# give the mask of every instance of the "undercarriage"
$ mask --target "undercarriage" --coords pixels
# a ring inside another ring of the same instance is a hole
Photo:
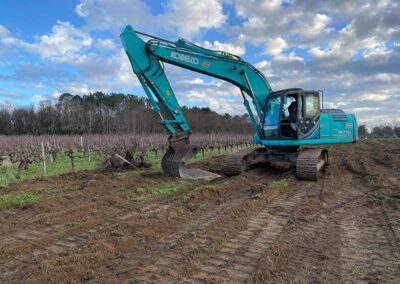
[[[288,163],[296,168],[296,175],[299,180],[317,180],[319,172],[328,164],[328,154],[327,150],[319,148],[302,148],[292,151],[284,149],[274,149],[272,150],[261,147],[259,148],[251,148],[242,150],[225,158],[223,173],[228,176],[237,175],[251,168],[261,164],[266,164],[276,162],[283,162]]]
[[[221,171],[224,175],[229,176],[238,175],[254,167],[264,164],[269,164],[275,162],[283,162],[288,163],[295,168],[297,178],[301,180],[317,180],[319,172],[328,164],[328,153],[326,149],[318,148],[284,148],[268,149],[264,147],[253,147],[244,149],[236,152],[226,157]],[[187,168],[187,163],[200,151],[201,147],[190,144],[186,138],[177,141],[173,141],[162,160],[162,168],[164,172],[170,176],[188,179],[201,179],[212,180],[221,176],[217,174],[196,168]]]

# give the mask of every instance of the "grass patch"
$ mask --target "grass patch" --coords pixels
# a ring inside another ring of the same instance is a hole
[[[40,199],[40,196],[36,193],[30,192],[25,193],[0,196],[0,207],[11,206],[20,206],[24,204],[34,202]]]
[[[47,169],[47,177],[55,176],[71,172],[71,164],[70,160],[63,151],[61,150],[55,162],[46,161]],[[75,169],[76,171],[97,169],[104,162],[105,157],[95,152],[91,152],[90,162],[87,157],[75,158]],[[17,174],[18,163],[5,166],[0,166],[0,188],[7,186],[10,182],[20,181],[15,178],[16,172]],[[217,148],[205,150],[203,155],[201,151],[188,163],[190,164],[199,161],[208,159],[219,156],[226,155],[231,153],[231,148],[228,146],[226,152],[224,147],[221,147],[219,152]],[[157,157],[153,151],[146,151],[145,160],[152,164],[150,171],[155,172],[162,172],[161,161],[164,152],[159,151]],[[23,171],[20,180],[27,180],[41,177],[42,173],[42,167],[41,163],[33,163],[29,165],[28,169]],[[135,176],[143,173],[145,171],[140,169],[141,170],[127,171],[120,172],[118,175],[125,176]],[[136,151],[134,157],[139,160],[140,153]],[[233,150],[234,151],[238,150],[235,146]]]
[[[181,190],[186,184],[187,183],[179,182],[162,182],[160,183],[152,186],[140,187],[138,188],[134,191],[129,193],[128,196],[129,199],[142,201],[145,200],[151,199],[158,196],[164,196],[173,194]]]
[[[288,189],[290,187],[291,179],[289,178],[284,178],[284,179],[276,181],[273,181],[269,186],[270,188],[275,189]]]
[[[46,165],[47,177],[55,176],[71,172],[71,163],[69,158],[65,154],[60,151],[58,158],[54,162],[46,161]],[[86,157],[75,159],[75,170],[77,171],[94,169],[98,168],[100,164],[104,161],[104,157],[95,153],[94,152],[91,156],[90,162]],[[10,182],[20,181],[14,177],[17,173],[18,163],[7,166],[0,166],[0,186],[7,186]],[[42,176],[42,167],[41,163],[33,163],[28,166],[28,169],[23,171],[20,180],[27,180],[37,178]]]
[[[357,278],[362,274],[362,272],[361,268],[354,266],[355,267],[350,267],[346,272],[346,278],[345,283],[348,284],[356,283]]]
[[[180,199],[183,205],[190,211],[194,211],[200,207],[201,206],[190,201],[193,199],[196,199],[197,197],[197,192],[190,192],[187,194],[185,194],[180,197]]]

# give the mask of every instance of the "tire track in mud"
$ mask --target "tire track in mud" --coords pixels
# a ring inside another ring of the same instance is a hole
[[[109,230],[118,225],[114,222],[108,222],[110,221],[99,224],[84,232],[80,232],[72,234],[69,236],[58,239],[50,245],[45,248],[39,249],[35,249],[32,254],[36,256],[43,254],[47,254],[51,253],[60,254],[64,251],[73,248],[77,248],[82,246],[86,243],[89,242],[95,238],[97,234],[101,233],[102,231]],[[154,204],[150,204],[139,209],[119,216],[115,217],[115,219],[121,222],[128,222],[132,218],[141,218],[153,215],[158,215],[162,214],[169,209],[173,205],[169,204],[158,203]]]
[[[209,212],[200,216],[187,223],[185,227],[176,233],[169,236],[159,242],[158,246],[144,256],[137,257],[130,263],[126,269],[117,273],[118,276],[126,278],[130,277],[139,283],[154,283],[158,281],[173,283],[177,281],[177,278],[181,278],[180,271],[184,267],[190,262],[190,252],[194,249],[200,251],[205,251],[210,235],[203,234],[203,232],[211,231],[212,237],[216,238],[230,234],[232,226],[236,226],[236,220],[231,220],[227,215],[231,214],[247,206],[251,199],[248,190],[242,191],[241,195],[229,199],[225,199],[225,203],[223,207],[213,209]],[[182,249],[171,249],[171,244],[176,244],[178,247],[181,242],[193,240],[193,235],[195,240],[192,247],[188,247],[186,243]],[[268,182],[272,182],[282,178],[280,175],[273,175],[268,178]]]
[[[342,262],[342,280],[351,283],[358,281],[377,283],[399,283],[400,275],[400,254],[399,237],[393,228],[388,216],[388,210],[381,199],[373,206],[366,204],[361,209],[353,210],[348,210],[341,220],[340,226],[342,233],[342,248],[341,252]],[[374,151],[367,151],[368,155],[363,156],[359,162],[358,167],[358,178],[354,178],[354,186],[365,194],[364,199],[370,198],[376,194],[384,194],[382,190],[389,188],[393,189],[395,188],[399,189],[399,185],[392,181],[393,179],[398,180],[398,174],[391,168],[376,162],[376,149],[371,149]],[[375,172],[370,166],[374,166]],[[377,168],[381,170],[376,171]]]
[[[349,206],[346,210],[342,210],[343,216],[340,220],[341,238],[341,258],[342,264],[341,271],[341,275],[343,282],[350,283],[360,282],[377,283],[399,283],[400,275],[400,254],[398,237],[394,231],[391,222],[387,219],[388,211],[383,200],[375,201],[371,203],[371,199],[377,198],[376,193],[382,197],[386,194],[385,191],[389,188],[400,188],[393,181],[393,177],[398,177],[398,173],[385,163],[383,164],[378,161],[379,153],[373,143],[364,145],[368,150],[363,152],[359,159],[356,159],[351,155],[345,159],[346,167],[351,172],[357,174],[352,178],[353,189],[359,193],[357,197],[361,202],[356,206]]]
[[[294,222],[285,227],[275,242],[271,250],[265,254],[251,280],[256,283],[338,283],[342,277],[341,272],[341,259],[340,255],[341,247],[341,232],[339,222],[347,212],[351,206],[355,206],[361,193],[345,188],[352,182],[352,174],[337,168],[334,163],[331,168],[309,191],[301,203],[296,208],[294,214]]]
[[[78,247],[80,242],[88,242],[99,232],[110,228],[116,224],[114,222],[93,223],[91,228],[86,230],[81,228],[74,228],[71,223],[65,224],[56,224],[46,227],[41,230],[35,229],[31,229],[14,232],[0,238],[0,250],[9,250],[13,248],[25,245],[31,243],[37,247],[32,254],[36,255],[54,253],[60,253],[65,249],[69,249],[73,247]],[[121,215],[111,216],[104,214],[108,219],[118,220],[120,222],[125,222],[132,218],[140,218],[155,215],[160,215],[167,211],[172,205],[168,199],[166,202],[151,203],[141,208],[136,208],[132,211]],[[52,212],[45,214],[43,213],[35,218],[32,222],[36,222],[41,219],[47,219],[58,218],[62,215],[69,216],[70,212],[83,211],[79,208],[73,207],[60,212]],[[44,248],[41,245],[46,238],[51,244]],[[81,219],[72,223],[81,224]],[[100,216],[96,219],[104,219],[104,216]],[[59,235],[68,235],[65,237],[59,238]]]
[[[73,228],[69,225],[62,224],[64,225],[57,224],[51,227],[47,227],[40,231],[36,230],[32,230],[20,231],[13,235],[5,237],[0,240],[0,250],[8,249],[14,246],[19,246],[29,242],[38,245],[42,242],[43,239],[53,238],[57,238],[57,234],[68,233],[68,228],[70,231],[69,236],[49,242],[54,243],[46,248],[42,249],[38,248],[33,251],[34,255],[51,252],[56,253],[61,253],[63,247],[67,248],[76,247],[80,241],[87,241],[98,232],[112,227],[115,223],[111,222],[105,222],[100,224],[95,224],[95,226],[83,233],[79,228]],[[118,220],[124,221],[134,217],[138,217],[139,216],[144,217],[156,214],[161,214],[167,210],[172,205],[168,204],[151,204],[144,207],[128,213],[114,217]]]
[[[2,276],[9,276],[19,271],[17,262],[26,262],[30,259],[37,259],[41,257],[46,257],[57,255],[69,254],[70,251],[84,246],[97,238],[99,233],[109,230],[121,223],[108,221],[94,224],[88,228],[85,224],[83,228],[74,228],[67,224],[58,224],[39,230],[32,230],[20,231],[13,235],[2,238],[0,242],[0,246],[3,253],[8,253],[18,249],[18,256],[12,259],[0,260],[0,272]],[[127,222],[132,218],[141,218],[153,215],[159,215],[165,212],[173,204],[161,203],[150,204],[130,212],[115,216],[113,217],[120,222]],[[20,250],[25,248],[31,252],[22,255]],[[79,221],[75,222],[79,225]]]
[[[18,263],[24,262],[28,262],[34,258],[36,263],[40,258],[47,258],[50,256],[75,253],[76,249],[88,247],[84,244],[90,243],[94,240],[99,241],[99,237],[102,238],[101,234],[107,230],[111,230],[114,226],[118,226],[128,223],[131,218],[142,218],[148,216],[155,217],[161,215],[173,205],[170,200],[164,204],[153,203],[131,212],[125,213],[115,217],[116,222],[107,221],[107,222],[90,227],[83,231],[79,228],[74,228],[72,232],[65,234],[61,239],[57,236],[48,236],[48,232],[54,233],[49,227],[42,232],[32,234],[32,231],[26,234],[22,231],[21,238],[17,238],[17,244],[27,242],[34,248],[32,253],[23,255],[5,263],[1,264],[0,271],[4,276],[9,277],[18,272]],[[182,228],[177,232],[167,235],[164,239],[161,234],[159,242],[148,251],[144,251],[140,256],[136,255],[134,260],[138,266],[147,261],[151,261],[152,257],[157,256],[160,252],[168,250],[171,242],[184,238],[190,234],[187,229],[187,222],[198,230],[204,230],[215,221],[219,219],[228,211],[249,199],[249,195],[246,189],[242,189],[238,192],[234,193],[224,193],[224,202],[216,204],[214,197],[203,204],[203,208],[196,210],[189,219],[178,225]],[[115,265],[118,270],[117,275],[123,275],[126,273],[120,269],[124,262],[119,260]],[[132,272],[132,263],[128,256],[129,264],[125,266],[126,271]],[[106,264],[111,268],[114,264]],[[51,240],[46,242],[46,238]],[[56,235],[63,233],[60,228],[61,232]],[[81,251],[80,255],[85,252]],[[105,265],[100,263],[100,266]]]
[[[203,283],[212,279],[212,281],[227,283],[242,283],[249,279],[253,273],[260,259],[271,246],[285,225],[289,220],[293,208],[300,202],[306,191],[304,190],[298,190],[292,195],[288,193],[283,194],[277,198],[263,210],[258,214],[249,220],[247,228],[241,231],[237,236],[230,239],[207,261],[197,267],[198,272],[190,278],[190,282],[194,283],[198,282]]]
[[[60,225],[60,224],[49,225],[45,227],[41,230],[35,229],[26,229],[17,231],[13,231],[4,236],[0,240],[0,250],[4,250],[5,248],[9,248],[12,246],[18,246],[23,244],[27,241],[36,241],[46,237],[50,233],[57,233],[71,226],[64,224]],[[69,213],[77,211],[82,211],[82,208],[74,208],[61,212],[46,214],[41,214],[33,219],[30,223],[33,224],[37,223],[46,218],[58,218],[62,214],[68,215]]]
[[[341,271],[341,230],[340,221],[359,203],[360,193],[356,191],[346,189],[346,185],[351,184],[352,175],[342,171],[333,170],[333,172],[327,173],[308,193],[301,204],[296,208],[294,222],[285,228],[274,245],[270,253],[265,255],[252,279],[256,283],[328,283],[349,283],[341,280],[342,276]]]
[[[226,213],[240,206],[250,199],[248,194],[242,194],[234,198],[225,200],[224,204],[215,205],[214,203],[209,205],[203,209],[201,214],[199,214],[184,224],[180,230],[167,236],[159,241],[157,245],[143,255],[135,255],[134,259],[128,259],[128,263],[122,263],[119,261],[118,266],[123,268],[119,268],[116,274],[119,277],[131,277],[136,268],[140,268],[144,273],[138,277],[134,276],[136,281],[145,282],[145,281],[154,282],[153,278],[158,278],[159,270],[170,270],[169,264],[182,258],[182,255],[171,251],[171,246],[183,239],[190,237],[195,232],[200,232],[205,230],[218,220],[224,217]]]
[[[361,281],[380,283],[398,283],[400,278],[400,260],[387,235],[382,227],[382,222],[378,219],[379,213],[365,207],[366,212],[362,215],[356,214],[347,214],[342,220],[340,226],[342,233],[342,248],[341,252],[342,264],[342,279],[348,282]]]

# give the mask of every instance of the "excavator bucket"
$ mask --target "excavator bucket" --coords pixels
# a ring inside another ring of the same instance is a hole
[[[199,179],[212,180],[220,177],[220,175],[196,168],[187,168],[187,163],[200,151],[201,147],[187,143],[179,143],[181,144],[170,145],[167,151],[163,157],[161,163],[163,172],[170,176],[175,177],[179,177],[185,179]]]

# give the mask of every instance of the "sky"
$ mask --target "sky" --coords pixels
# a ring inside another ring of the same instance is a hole
[[[95,91],[131,93],[141,96],[145,95],[133,73],[118,36],[128,23],[135,29],[174,41],[182,37],[207,48],[226,51],[238,55],[255,66],[265,74],[273,90],[296,87],[314,90],[324,90],[324,108],[339,108],[356,115],[360,123],[370,126],[400,122],[400,1],[379,0],[373,1],[351,1],[331,0],[327,1],[231,0],[166,0],[162,1],[126,0],[49,0],[33,1],[1,0],[0,7],[0,105],[21,106],[37,105],[45,100],[55,102],[63,92],[81,95]],[[245,110],[238,89],[228,83],[171,66],[166,66],[166,73],[181,105],[196,106],[208,106],[221,113],[244,114]]]

